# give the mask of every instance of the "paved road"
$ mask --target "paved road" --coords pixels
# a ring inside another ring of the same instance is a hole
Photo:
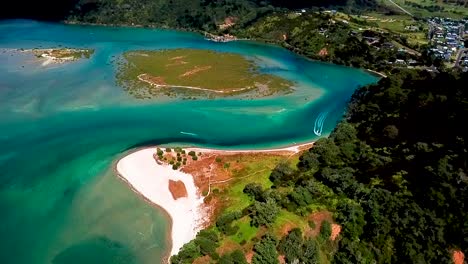
[[[390,2],[402,11],[407,14],[411,16],[413,16],[413,14],[408,11],[396,3],[392,0],[387,0]]]

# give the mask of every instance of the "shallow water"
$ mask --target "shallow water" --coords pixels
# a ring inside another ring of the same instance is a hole
[[[227,148],[260,148],[277,146],[317,139],[317,121],[323,121],[323,134],[329,133],[343,113],[344,105],[358,86],[376,82],[377,78],[361,70],[310,61],[278,47],[250,42],[212,43],[193,33],[144,29],[77,26],[17,20],[0,22],[0,210],[2,214],[0,229],[0,263],[157,263],[168,249],[167,235],[168,223],[163,213],[143,201],[122,182],[113,175],[112,164],[125,150],[144,145],[183,143],[187,145],[213,146]],[[256,100],[224,99],[187,101],[181,100],[138,100],[129,96],[115,84],[115,59],[124,51],[136,49],[165,49],[169,48],[196,48],[238,53],[254,59],[264,71],[296,82],[295,92],[286,96],[269,97]],[[40,66],[31,56],[7,51],[18,48],[44,48],[56,46],[94,48],[96,52],[91,59],[63,65]]]

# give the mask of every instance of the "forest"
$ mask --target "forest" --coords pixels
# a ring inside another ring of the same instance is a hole
[[[242,211],[224,212],[211,227],[200,232],[195,240],[185,245],[178,255],[171,258],[171,263],[190,263],[199,258],[215,263],[246,263],[245,246],[220,255],[218,248],[222,239],[239,231],[238,220],[247,215],[251,226],[262,227],[263,236],[253,238],[253,252],[252,263],[279,263],[278,258],[290,263],[452,263],[453,251],[468,249],[468,202],[467,150],[468,128],[463,125],[468,112],[468,93],[466,89],[468,74],[448,73],[444,72],[436,75],[425,71],[395,71],[391,77],[381,79],[377,84],[364,87],[356,91],[351,100],[344,119],[328,137],[318,140],[313,148],[303,154],[297,166],[280,163],[272,172],[269,179],[272,183],[271,188],[263,188],[260,184],[248,183],[243,192],[251,198],[251,204]],[[306,235],[301,228],[294,228],[284,237],[277,237],[271,231],[280,210],[285,210],[304,218],[318,208],[327,210],[333,214],[333,221],[342,227],[337,241],[329,241],[331,230],[329,221],[323,223],[317,236]]]

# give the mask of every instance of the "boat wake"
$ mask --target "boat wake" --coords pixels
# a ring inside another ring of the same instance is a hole
[[[180,131],[180,134],[188,135],[192,136],[196,136],[195,137],[199,135],[197,134],[188,132]]]
[[[325,120],[328,114],[328,112],[321,112],[318,116],[315,121],[314,128],[314,132],[317,136],[321,136],[322,134],[324,123]]]

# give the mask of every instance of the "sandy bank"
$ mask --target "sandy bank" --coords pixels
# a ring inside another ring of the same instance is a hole
[[[149,148],[140,150],[126,156],[117,162],[116,168],[121,177],[125,179],[133,188],[147,199],[161,207],[168,213],[172,220],[172,228],[171,235],[172,241],[171,256],[177,253],[183,245],[193,239],[201,228],[200,224],[204,214],[202,208],[203,200],[197,192],[192,176],[179,171],[172,170],[169,166],[157,164],[154,159],[155,148]],[[183,181],[187,191],[187,196],[174,200],[172,195],[169,190],[169,180],[178,181]]]

